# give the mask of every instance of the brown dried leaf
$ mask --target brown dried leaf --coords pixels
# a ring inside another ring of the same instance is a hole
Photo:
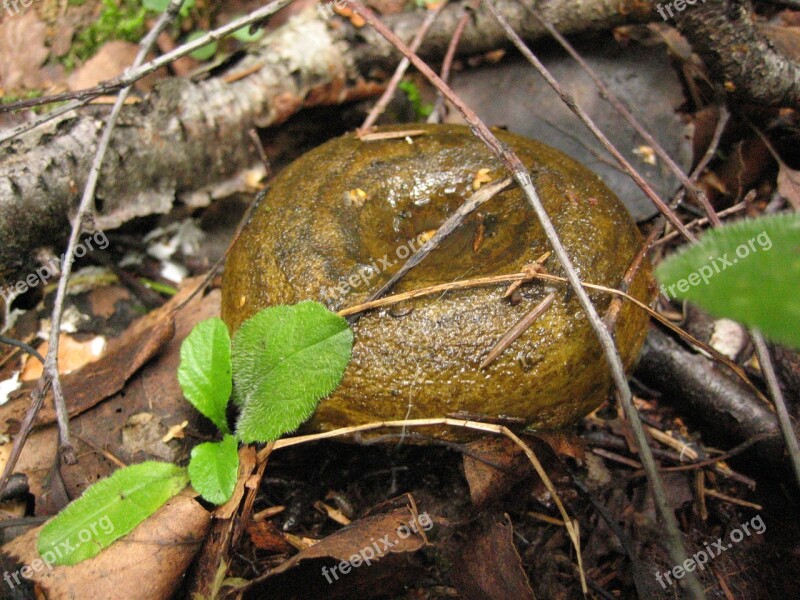
[[[76,90],[94,87],[102,81],[109,80],[123,73],[133,62],[139,50],[138,44],[117,40],[108,42],[101,47],[98,52],[77,69],[68,77],[67,82],[70,90]],[[144,92],[152,89],[154,80],[164,75],[166,71],[162,69],[155,74],[150,75],[136,83],[136,87]]]
[[[465,542],[450,572],[455,586],[464,600],[504,600],[512,598],[516,600],[534,600],[534,595],[518,553],[513,543],[513,528],[511,524],[495,521],[487,528]]]
[[[515,485],[532,474],[534,470],[524,452],[510,439],[503,437],[492,437],[478,440],[467,445],[468,453],[464,455],[464,465],[465,475],[470,488],[470,493],[473,503],[477,506],[482,506],[501,497]]]
[[[795,211],[800,211],[800,171],[794,170],[790,168],[784,163],[780,163],[777,179],[777,185],[779,194],[786,199]]]
[[[45,45],[46,31],[46,25],[36,17],[35,11],[31,10],[21,14],[6,17],[0,24],[0,86],[7,92],[14,90],[41,88],[46,79],[39,70],[47,58],[49,51]]]
[[[170,302],[139,319],[120,337],[109,341],[107,351],[103,357],[62,378],[62,384],[71,417],[82,413],[122,389],[126,381],[159,351],[173,337],[175,329],[173,309],[192,291],[188,284]],[[28,409],[30,392],[34,384],[30,383],[11,394],[12,400],[0,408],[0,432],[4,433],[21,421]],[[55,422],[55,411],[52,404],[52,395],[49,394],[36,422],[37,427]]]
[[[362,597],[368,592],[372,595],[379,595],[378,581],[384,588],[391,579],[397,585],[403,562],[400,557],[417,551],[425,545],[425,539],[418,533],[409,530],[407,537],[402,538],[401,529],[413,522],[414,518],[409,509],[403,508],[388,513],[361,518],[351,525],[321,540],[250,583],[243,591],[245,598],[308,597],[345,598]],[[346,561],[350,564],[345,573],[341,570]],[[292,596],[292,589],[296,593],[302,589],[300,596]],[[369,563],[363,561],[365,556]]]
[[[62,333],[59,340],[58,355],[58,366],[60,374],[68,374],[98,360],[102,355],[106,346],[105,338],[99,336],[80,342],[70,335]],[[35,381],[40,377],[43,371],[43,366],[35,357],[29,357],[20,376],[21,381]],[[37,349],[42,356],[46,355],[50,344],[45,341]]]
[[[256,522],[251,520],[246,526],[246,530],[250,539],[254,546],[260,549],[273,554],[287,554],[294,551],[294,546],[285,539],[284,535],[271,521],[265,520]]]
[[[33,580],[49,600],[72,599],[77,597],[112,598],[119,600],[158,600],[172,597],[183,578],[184,573],[203,541],[211,520],[210,514],[191,497],[184,494],[172,499],[132,532],[91,559],[74,566],[58,566],[48,570],[39,560],[40,569],[31,573]],[[31,565],[40,558],[36,549],[36,541],[41,525],[3,546],[3,552],[14,556],[21,565]]]

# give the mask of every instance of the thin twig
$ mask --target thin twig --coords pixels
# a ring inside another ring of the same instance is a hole
[[[417,265],[463,222],[468,215],[480,206],[510,186],[512,181],[509,177],[502,180],[484,185],[464,202],[437,230],[435,234],[414,254],[410,257],[396,273],[382,286],[368,297],[367,302],[378,299],[394,286],[404,275]]]
[[[485,2],[485,5],[499,23],[514,45],[539,73],[559,96],[565,104],[589,130],[634,181],[657,208],[687,240],[694,241],[695,237],[683,224],[677,216],[621,153],[616,148],[588,115],[564,89],[528,47],[500,13],[496,9],[492,2]]]
[[[647,442],[638,413],[634,404],[621,359],[615,348],[611,335],[604,326],[574,271],[567,268],[569,260],[553,229],[555,244],[548,231],[548,236],[593,327],[602,346],[619,394],[619,400],[632,431],[653,495],[655,504],[664,523],[666,544],[670,557],[675,564],[682,564],[687,557],[676,517],[667,500],[666,493],[650,448]],[[566,92],[499,13],[491,1],[484,3],[511,40],[548,83],[623,167],[668,220],[690,241],[696,240],[673,212],[610,142],[588,116]],[[681,584],[690,597],[695,599],[706,598],[702,587],[694,573],[687,573]],[[548,228],[544,221],[547,216],[540,202],[541,212],[540,219],[547,233]]]
[[[32,346],[24,342],[15,339],[0,335],[0,343],[16,347],[35,357],[40,363],[44,364],[45,360],[39,352]]]
[[[543,18],[536,9],[523,3],[526,9],[558,42],[590,77],[600,92],[602,97],[610,103],[614,108],[649,145],[697,202],[702,206],[712,223],[720,224],[719,218],[704,192],[687,176],[661,145],[638,120],[619,98],[615,95],[568,41],[551,23]]]
[[[62,267],[52,313],[48,350],[40,382],[34,392],[31,405],[20,430],[14,441],[11,455],[0,478],[0,495],[4,489],[44,400],[44,393],[48,386],[52,386],[54,404],[57,418],[59,435],[59,455],[68,465],[77,462],[69,435],[69,419],[58,370],[58,350],[64,301],[74,258],[74,252],[79,240],[85,220],[89,218],[102,163],[109,145],[114,126],[130,90],[129,86],[122,88],[109,115],[89,173],[83,195],[74,220]],[[134,68],[142,64],[159,35],[177,15],[183,0],[171,0],[168,7],[142,42],[133,64]]]
[[[532,183],[530,175],[520,160],[510,149],[503,145],[477,116],[436,74],[426,63],[408,49],[403,42],[368,9],[353,0],[342,0],[350,9],[359,14],[381,35],[413,63],[416,68],[456,106],[470,125],[474,133],[500,158],[517,181],[537,216],[554,251],[601,345],[619,395],[621,404],[626,414],[639,450],[652,490],[656,505],[665,524],[668,550],[671,558],[676,564],[682,564],[686,557],[676,518],[666,498],[666,494],[650,449],[647,443],[638,414],[635,408],[622,361],[611,337],[581,283],[578,275]],[[663,209],[663,213],[690,239],[695,239],[657,195],[631,167],[632,176],[641,182]],[[705,598],[704,594],[694,574],[688,574],[682,582],[693,598]],[[489,2],[486,6],[510,36],[515,36],[527,53],[538,63],[536,59]],[[542,66],[542,70],[552,86],[560,87]],[[623,162],[628,162],[608,143]],[[586,583],[582,576],[582,588],[586,593]],[[575,102],[565,97],[573,106]]]
[[[521,335],[549,308],[556,296],[555,292],[551,292],[540,302],[527,313],[504,334],[495,344],[480,365],[480,369],[485,369],[495,360]]]
[[[615,381],[630,393],[621,360],[614,347],[613,341],[607,333],[588,296],[580,284],[578,276],[532,184],[530,175],[518,157],[498,140],[490,130],[477,116],[438,76],[428,65],[406,47],[398,37],[375,16],[373,12],[354,0],[343,0],[344,4],[361,16],[383,37],[412,62],[416,68],[456,106],[471,126],[473,132],[500,158],[517,181],[537,214],[545,232],[561,264],[569,276],[577,295],[605,350],[612,370],[615,374]],[[579,539],[574,528],[568,527],[572,541],[576,548],[580,565],[582,560],[579,548]],[[583,570],[581,568],[581,584],[585,594],[587,590]]]
[[[119,76],[91,88],[31,99],[0,105],[0,113],[13,111],[25,108],[62,101],[76,99],[90,99],[102,95],[108,95],[130,86],[147,75],[167,65],[181,57],[187,55],[244,27],[256,22],[261,21],[289,4],[294,0],[274,0],[274,1],[242,17],[233,20],[226,24],[174,49],[167,53],[148,62],[143,62]]]
[[[774,402],[778,419],[798,485],[800,485],[800,449],[783,396],[766,344],[760,332],[756,329],[752,329],[750,333],[762,373],[764,374],[770,394]]]
[[[79,108],[89,103],[90,99],[86,98],[68,103],[39,116],[35,119],[21,124],[16,127],[0,132],[0,144],[38,127],[49,121],[75,109]]]
[[[449,82],[451,68],[459,42],[470,18],[470,13],[474,8],[474,2],[462,8],[464,14],[461,17],[455,28],[444,57],[440,73],[441,81]],[[445,108],[444,97],[440,91],[438,91],[436,100],[432,111],[427,120],[428,123],[438,123],[444,118]],[[416,53],[416,48],[412,50]]]
[[[721,218],[743,211],[747,208],[747,204],[743,201],[716,213]],[[673,239],[679,235],[677,231],[671,231],[671,232],[661,237],[653,243],[653,247],[659,246]],[[686,224],[687,228],[692,229],[703,226],[709,223],[708,217],[701,217]]]
[[[361,126],[360,131],[367,132],[374,124],[378,118],[385,110],[389,103],[392,99],[399,84],[411,63],[407,58],[403,58],[397,67],[384,92],[372,108]],[[428,14],[417,32],[410,45],[410,46],[415,53],[421,45],[425,37],[438,16],[447,4],[447,0],[445,0],[434,10],[428,10]]]

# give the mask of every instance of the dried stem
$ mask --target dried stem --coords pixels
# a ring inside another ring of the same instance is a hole
[[[638,120],[619,98],[615,95],[568,41],[550,22],[545,20],[536,10],[525,4],[526,9],[535,19],[539,21],[589,76],[594,82],[601,94],[650,146],[678,179],[685,188],[703,208],[712,223],[720,224],[719,218],[714,210],[705,194],[683,171],[660,144]]]
[[[759,364],[766,380],[770,394],[774,402],[778,419],[798,485],[800,485],[800,449],[783,396],[767,346],[760,332],[753,328],[750,333],[755,349]]]
[[[459,42],[470,18],[470,11],[472,7],[470,4],[469,8],[464,7],[464,13],[459,20],[451,38],[441,67],[440,76],[443,81],[449,82],[450,72],[457,48]],[[439,123],[444,117],[444,112],[445,108],[444,97],[439,90],[433,110],[427,120],[428,123]],[[416,48],[412,50],[416,53]]]
[[[404,76],[411,62],[406,58],[403,58],[397,67],[386,89],[370,111],[360,129],[362,132],[366,132],[374,125],[378,118],[384,111],[393,97],[400,82]],[[425,20],[412,41],[409,47],[415,52],[418,50],[424,39],[437,17],[447,4],[446,0],[434,10],[429,10]]]
[[[53,399],[58,423],[60,456],[68,465],[77,462],[70,440],[69,431],[69,419],[58,370],[58,352],[61,323],[68,282],[74,258],[74,252],[79,240],[85,220],[91,221],[91,205],[94,198],[100,171],[118,116],[131,89],[129,85],[122,88],[109,115],[90,170],[82,198],[73,222],[58,284],[51,320],[48,351],[44,361],[43,373],[32,396],[32,404],[14,441],[11,454],[0,480],[0,495],[5,488],[43,402],[46,389],[52,385]],[[158,36],[177,15],[183,0],[171,0],[168,7],[142,42],[133,64],[133,70],[144,62]]]
[[[291,3],[294,0],[274,0],[274,1],[240,18],[234,20],[148,62],[141,62],[118,77],[102,83],[95,87],[38,98],[28,99],[6,104],[0,106],[0,113],[13,111],[25,108],[67,100],[88,100],[103,95],[109,95],[134,84],[135,82],[182,57],[187,55],[244,27],[263,20]],[[163,19],[167,12],[161,15]]]
[[[549,308],[556,296],[555,292],[551,292],[540,302],[529,311],[500,338],[492,348],[480,365],[480,369],[485,369],[495,360],[524,332]]]
[[[477,116],[436,74],[433,70],[406,47],[372,12],[353,0],[344,0],[345,4],[360,15],[382,36],[394,46],[405,56],[441,91],[448,100],[456,106],[470,125],[473,131],[503,162],[519,184],[536,214],[559,261],[601,345],[637,444],[657,506],[666,526],[668,549],[672,560],[680,565],[686,558],[677,522],[669,504],[650,449],[646,440],[624,371],[624,366],[611,337],[581,283],[578,275],[557,234],[553,225],[532,184],[530,175],[518,157],[500,142]],[[696,578],[687,574],[684,584],[693,598],[703,598],[704,594]],[[654,201],[661,202],[665,216],[675,221],[675,226],[684,231],[689,239],[694,238],[651,189]],[[507,32],[510,28],[490,3],[486,5]],[[552,85],[558,85],[545,70]],[[636,177],[646,186],[646,182],[636,173]],[[582,578],[582,585],[585,591],[585,582]]]

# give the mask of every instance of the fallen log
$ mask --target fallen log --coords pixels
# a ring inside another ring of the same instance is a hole
[[[243,189],[247,176],[264,169],[248,135],[249,129],[279,124],[304,107],[338,104],[378,94],[383,85],[374,78],[381,77],[399,61],[395,51],[369,28],[357,29],[337,17],[326,22],[314,9],[301,13],[264,37],[259,46],[221,75],[198,83],[175,78],[162,81],[143,102],[124,108],[103,167],[96,196],[95,227],[110,230],[136,217],[168,212],[176,201],[200,207],[215,199]],[[66,114],[0,146],[0,283],[10,283],[33,269],[32,250],[62,242],[68,231],[68,216],[78,203],[104,121],[105,107],[94,105]],[[649,15],[636,0],[599,0],[578,4],[564,0],[539,1],[538,9],[564,32],[605,29]],[[509,45],[494,21],[479,7],[459,44],[460,53],[468,55]],[[463,7],[457,3],[444,11],[419,53],[432,60],[442,56]],[[503,0],[497,4],[529,42],[546,34],[523,6],[512,0]],[[403,39],[411,39],[425,11],[390,16],[385,19]]]

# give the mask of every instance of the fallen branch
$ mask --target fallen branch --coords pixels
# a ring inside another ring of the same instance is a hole
[[[370,79],[373,73],[395,68],[401,56],[369,28],[357,29],[337,19],[327,23],[312,9],[265,36],[259,45],[221,77],[199,83],[174,78],[161,82],[143,103],[125,107],[110,145],[109,158],[102,168],[98,192],[97,226],[109,230],[135,217],[168,212],[176,200],[196,207],[245,187],[244,177],[252,168],[259,172],[262,168],[247,133],[252,128],[279,124],[305,106],[337,104],[378,94],[384,86]],[[77,190],[83,189],[102,126],[105,108],[93,106],[67,113],[0,146],[0,264],[0,281],[13,281],[15,275],[30,272],[30,250],[63,241],[69,230],[68,215],[74,206]],[[564,33],[606,29],[625,22],[640,21],[653,15],[636,0],[599,0],[577,4],[564,0],[538,2],[539,11]],[[509,46],[501,29],[484,8],[479,8],[465,29],[458,49],[463,56]],[[463,3],[456,3],[444,9],[420,48],[420,55],[430,58],[443,56],[462,13]],[[515,0],[501,0],[498,8],[528,41],[539,39],[547,33]],[[428,11],[416,11],[393,16],[386,20],[402,40],[413,39]],[[160,65],[188,50],[183,46],[142,68]],[[255,15],[287,3],[281,0],[255,11]],[[228,82],[233,74],[249,72],[248,76]],[[231,25],[208,34],[217,37]],[[51,99],[36,99],[34,103],[45,103]],[[116,84],[107,89],[124,87]]]
[[[682,413],[694,416],[707,425],[705,429],[707,435],[739,443],[744,442],[756,436],[763,439],[753,446],[759,458],[773,465],[786,466],[784,451],[785,446],[776,414],[769,410],[769,406],[755,396],[752,391],[739,382],[729,378],[714,365],[712,361],[699,354],[688,350],[654,325],[649,332],[634,376],[650,388],[661,391],[666,400],[673,401],[680,406]]]
[[[701,57],[714,80],[723,84],[726,91],[739,101],[800,109],[800,65],[783,54],[757,29],[751,3],[747,0],[706,0],[676,15],[676,25],[691,44],[695,52]]]

